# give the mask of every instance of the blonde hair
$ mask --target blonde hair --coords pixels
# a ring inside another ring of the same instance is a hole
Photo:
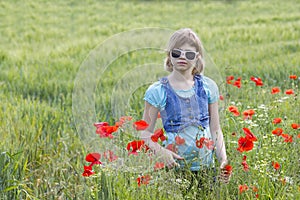
[[[192,72],[193,75],[200,74],[202,73],[204,69],[203,48],[202,44],[200,40],[196,34],[189,28],[184,28],[174,32],[170,39],[166,49],[167,53],[167,58],[165,59],[164,66],[166,71],[172,72],[173,70],[173,66],[171,62],[170,56],[170,52],[172,49],[181,47],[183,44],[187,43],[192,46],[195,47],[200,56],[197,57],[196,62],[194,68]]]

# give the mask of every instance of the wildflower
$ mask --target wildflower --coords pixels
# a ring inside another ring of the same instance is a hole
[[[258,188],[256,186],[252,186],[253,193],[254,192],[258,192]]]
[[[105,138],[107,137],[111,139],[112,137],[113,139],[113,137],[112,133],[117,131],[118,130],[118,126],[111,126],[105,125],[101,125],[100,127],[99,125],[96,131],[97,135],[98,133],[101,138]]]
[[[247,158],[244,154],[243,159],[243,160],[241,164],[243,165],[243,170],[247,172],[248,170],[249,172],[249,166],[246,161],[246,157]]]
[[[285,94],[290,95],[294,94],[294,93],[293,89],[289,89],[285,91]]]
[[[258,86],[263,86],[263,83],[261,79],[257,77],[253,77],[253,76],[249,79],[257,84],[255,85]]]
[[[98,129],[100,127],[105,126],[109,126],[109,123],[107,122],[96,122],[95,124],[94,122],[94,126]]]
[[[273,87],[271,93],[271,94],[275,94],[280,92],[280,88],[278,87]]]
[[[242,164],[243,165],[243,169],[245,172],[249,171],[249,166],[246,161],[242,161],[241,165]]]
[[[275,170],[279,170],[280,168],[280,164],[277,162],[272,162],[272,165]]]
[[[232,173],[233,167],[231,165],[227,164],[228,165],[225,165],[223,169],[226,171],[226,174],[231,174]]]
[[[297,138],[300,138],[300,133],[298,133]]]
[[[171,144],[167,145],[166,149],[167,149],[175,153],[177,153],[178,150],[175,144]]]
[[[248,109],[250,110],[245,110],[243,113],[244,117],[244,121],[246,119],[252,119],[252,117],[255,113],[256,112],[252,109]]]
[[[140,130],[145,130],[149,125],[146,121],[142,120],[141,120],[134,122],[134,124],[133,125],[135,129],[139,131]]]
[[[214,142],[211,140],[207,138],[203,137],[199,138],[201,139],[196,140],[196,146],[199,148],[203,148],[203,145],[205,145],[207,149],[212,150],[214,147]]]
[[[157,129],[151,137],[151,140],[154,142],[158,142],[158,138],[159,139],[162,141],[166,140],[166,137],[165,137],[163,129]]]
[[[275,124],[277,124],[281,123],[282,119],[280,118],[274,118],[272,123]]]
[[[144,175],[146,176],[141,176],[136,179],[137,182],[139,187],[143,184],[144,185],[150,184],[149,183],[150,179],[151,179],[150,175]]]
[[[248,186],[245,184],[243,185],[239,185],[239,192],[240,194],[247,190],[248,190]]]
[[[246,136],[246,140],[247,139],[251,141],[257,141],[257,139],[255,135],[247,128],[243,128],[243,130]]]
[[[243,138],[245,137],[240,137],[238,141],[238,146],[237,150],[240,152],[248,151],[252,150],[254,146],[253,141],[249,140],[248,139],[247,137]]]
[[[293,137],[291,135],[282,133],[281,135],[284,139],[284,142],[288,143],[292,143],[293,141]]]
[[[133,141],[128,143],[126,148],[129,152],[130,150],[132,151],[128,153],[128,155],[132,154],[134,155],[138,155],[138,152],[137,151],[141,150],[142,146],[143,148],[145,143],[144,140],[135,140]]]
[[[154,170],[159,170],[165,167],[165,164],[162,162],[156,162],[154,166]]]
[[[224,99],[223,95],[220,95],[219,98],[220,100],[224,100]]]
[[[298,78],[297,75],[290,75],[289,78],[292,79],[296,80]]]
[[[92,175],[96,173],[92,171],[92,167],[90,166],[84,166],[84,172],[82,173],[82,177],[83,176],[87,177]]]
[[[240,114],[237,107],[235,106],[229,106],[228,109],[230,112],[234,114],[234,116],[239,116]]]
[[[115,126],[119,126],[117,127],[121,126],[128,121],[131,121],[132,119],[132,117],[130,116],[122,116],[121,118],[120,116],[119,122],[118,120],[115,124]]]
[[[235,86],[239,88],[241,88],[241,77],[240,77],[237,79],[236,80],[233,84]]]
[[[291,126],[293,129],[300,129],[300,124],[292,123]]]
[[[100,162],[101,154],[97,153],[90,153],[86,156],[85,160],[88,162],[91,162],[90,166],[92,167],[93,165],[98,164],[103,164]]]
[[[272,131],[272,134],[279,136],[283,133],[283,129],[281,128],[276,128],[276,129]]]
[[[104,151],[103,156],[104,158],[110,160],[108,161],[112,162],[117,159],[119,158],[110,150],[109,150],[105,152]]]
[[[185,143],[185,139],[180,137],[180,136],[177,135],[175,138],[175,141],[177,145],[181,145]]]
[[[226,79],[227,84],[232,84],[232,82],[230,81],[234,80],[234,76],[227,76]]]

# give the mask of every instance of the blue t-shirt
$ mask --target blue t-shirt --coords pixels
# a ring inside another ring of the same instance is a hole
[[[213,166],[213,151],[211,148],[207,148],[204,144],[202,148],[198,148],[196,145],[196,140],[202,137],[206,138],[211,140],[211,135],[209,127],[201,131],[198,127],[190,126],[182,130],[180,133],[166,132],[167,140],[163,143],[165,147],[172,145],[176,149],[176,153],[185,158],[186,163],[190,166],[190,170],[197,171],[203,168]],[[157,108],[161,111],[165,109],[167,96],[165,90],[161,82],[157,81],[150,86],[145,93],[144,100],[150,104]],[[211,104],[217,102],[219,98],[219,93],[218,88],[215,82],[211,79],[203,75],[203,85],[204,89],[208,97],[208,104]],[[196,94],[193,86],[190,90],[174,90],[178,95],[182,97],[188,98]],[[184,139],[184,144],[177,144],[175,139],[177,136],[181,139]],[[180,166],[183,167],[185,162],[179,161]]]

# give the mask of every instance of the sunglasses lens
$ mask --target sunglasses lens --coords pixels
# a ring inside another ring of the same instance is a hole
[[[172,50],[171,55],[173,58],[179,58],[181,56],[181,52],[178,50]]]
[[[186,52],[185,54],[186,58],[190,60],[194,60],[196,56],[196,53],[194,52]]]

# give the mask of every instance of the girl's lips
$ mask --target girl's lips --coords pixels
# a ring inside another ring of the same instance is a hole
[[[182,65],[186,65],[187,63],[182,61],[181,62],[177,62],[177,64]]]

